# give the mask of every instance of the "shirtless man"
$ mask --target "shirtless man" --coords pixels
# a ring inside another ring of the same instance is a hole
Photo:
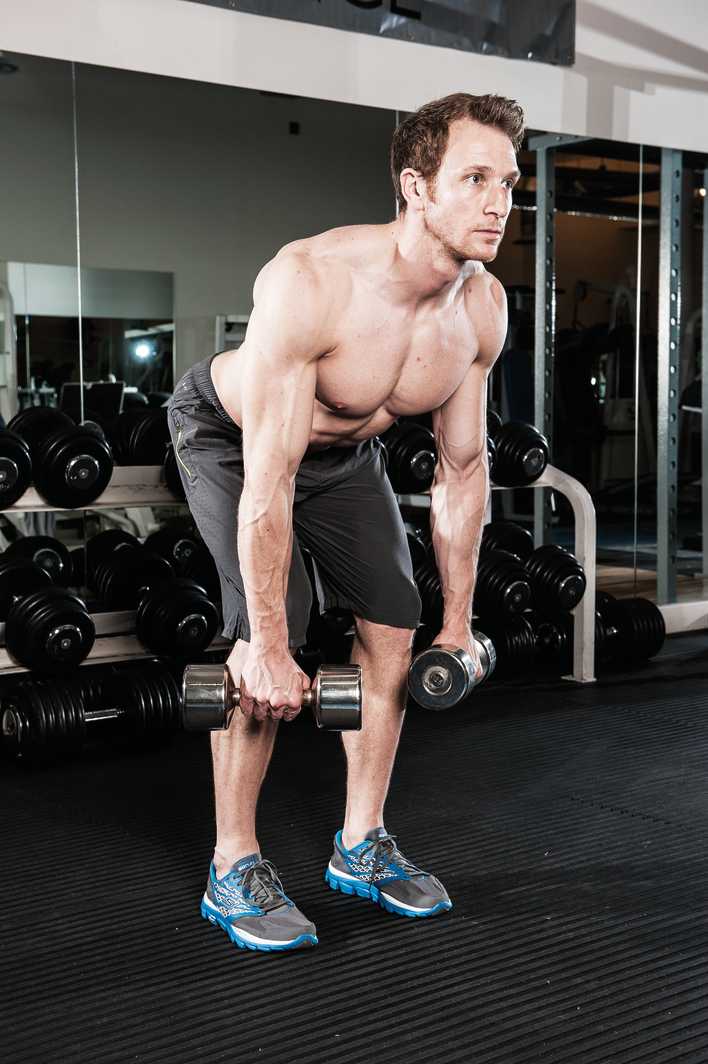
[[[505,340],[507,320],[504,288],[483,266],[495,259],[510,211],[524,116],[514,100],[459,93],[427,105],[401,122],[393,137],[390,163],[400,214],[391,224],[346,226],[288,244],[261,270],[254,287],[254,306],[243,345],[199,362],[182,377],[169,404],[171,430],[190,509],[220,572],[225,635],[236,641],[227,663],[243,695],[228,730],[211,734],[218,836],[201,912],[240,946],[268,951],[316,944],[316,928],[289,900],[273,863],[261,857],[255,826],[256,803],[272,752],[278,722],[296,716],[309,681],[292,656],[304,644],[312,597],[300,545],[312,552],[324,592],[323,607],[351,607],[357,628],[350,660],[363,666],[363,730],[341,734],[347,758],[347,810],[325,875],[329,886],[376,901],[389,912],[427,917],[452,907],[441,881],[406,858],[384,827],[384,805],[404,715],[407,673],[420,606],[403,526],[376,437],[398,417],[431,411],[439,456],[430,501],[432,539],[444,597],[444,625],[434,641],[462,647],[479,664],[471,631],[471,610],[482,526],[489,495],[486,437],[486,380]]]

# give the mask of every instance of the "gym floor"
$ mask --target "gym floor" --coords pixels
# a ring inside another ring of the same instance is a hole
[[[407,920],[327,889],[322,877],[344,802],[344,761],[337,735],[318,732],[305,716],[282,730],[259,810],[261,850],[278,865],[287,891],[316,923],[321,943],[312,951],[273,955],[240,951],[198,914],[212,843],[212,807],[208,737],[182,735],[165,751],[116,757],[97,751],[81,760],[32,773],[6,764],[0,788],[3,813],[2,1064],[40,1060],[63,1062],[317,1062],[397,1064],[410,1059],[481,1064],[699,1062],[708,1060],[708,834],[704,815],[708,720],[708,646],[700,633],[669,638],[660,656],[644,667],[585,686],[564,682],[491,684],[464,707],[439,716],[410,708],[387,809],[387,826],[410,857],[442,878],[456,904],[451,913],[428,920]]]

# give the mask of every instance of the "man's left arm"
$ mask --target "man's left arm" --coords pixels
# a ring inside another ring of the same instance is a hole
[[[481,299],[477,288],[474,317],[482,325],[478,330],[479,352],[462,382],[444,404],[432,412],[433,428],[437,441],[438,458],[431,494],[431,524],[432,540],[444,598],[443,628],[434,641],[450,643],[467,650],[477,660],[471,633],[472,604],[483,525],[490,489],[486,439],[486,408],[488,376],[503,346],[507,329],[506,297],[501,283],[492,277],[488,290]]]

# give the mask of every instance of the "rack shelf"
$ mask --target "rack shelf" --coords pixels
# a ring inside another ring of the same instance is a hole
[[[123,661],[153,658],[157,656],[140,642],[134,634],[136,612],[132,611],[117,611],[91,614],[96,630],[96,639],[88,656],[78,667]],[[9,654],[5,647],[5,624],[0,622],[0,676],[31,671],[16,662]],[[211,643],[208,650],[228,650],[232,644],[219,635]]]
[[[166,486],[163,466],[115,466],[108,486],[100,496],[90,503],[73,511],[127,507],[169,505],[178,505],[183,501],[176,498]],[[7,508],[2,512],[11,513],[52,511],[66,512],[48,502],[39,495],[34,487],[30,487],[13,506]]]

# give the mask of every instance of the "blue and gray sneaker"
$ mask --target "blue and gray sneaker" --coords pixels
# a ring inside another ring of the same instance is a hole
[[[387,833],[383,827],[377,827],[368,832],[363,841],[349,850],[343,844],[341,830],[337,832],[334,841],[334,853],[325,874],[325,880],[332,889],[351,895],[355,894],[370,899],[389,912],[410,917],[427,917],[452,908],[452,903],[444,887],[436,877],[418,868],[400,852],[396,844],[396,837]]]
[[[285,894],[275,866],[268,860],[261,859],[260,854],[254,853],[237,861],[221,879],[217,878],[214,863],[210,867],[208,883],[201,904],[201,915],[227,932],[231,940],[241,948],[263,951],[283,951],[317,944],[315,925],[308,920]]]

